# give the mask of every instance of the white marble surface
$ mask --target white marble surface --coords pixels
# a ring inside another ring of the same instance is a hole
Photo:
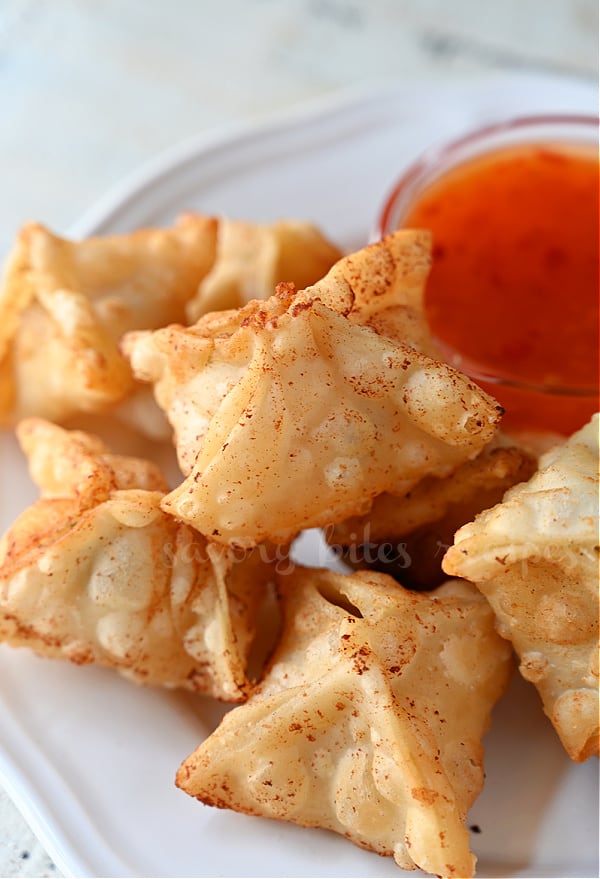
[[[199,133],[269,116],[320,95],[374,79],[394,77],[413,80],[485,75],[498,69],[545,70],[597,79],[598,24],[596,0],[325,0],[70,0],[0,0],[0,79],[2,196],[0,200],[0,255],[4,256],[19,225],[35,218],[62,232],[120,179],[169,146]],[[6,795],[0,789],[0,877],[54,876],[59,874]]]

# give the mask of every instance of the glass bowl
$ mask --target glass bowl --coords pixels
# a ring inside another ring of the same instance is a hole
[[[377,218],[373,237],[378,238],[398,229],[416,224],[409,219],[421,203],[451,179],[458,180],[461,173],[478,162],[493,161],[497,157],[509,157],[523,149],[562,153],[572,156],[579,150],[588,162],[593,149],[595,174],[594,192],[586,192],[586,197],[594,200],[595,221],[585,230],[586,247],[595,249],[595,274],[586,278],[598,288],[598,117],[578,115],[546,115],[515,118],[479,129],[451,142],[426,150],[393,186]],[[506,410],[502,426],[508,430],[545,430],[568,434],[581,427],[598,408],[598,321],[597,314],[581,319],[590,340],[589,320],[593,320],[596,335],[593,354],[596,367],[593,381],[577,382],[549,380],[539,381],[520,374],[514,363],[492,365],[445,337],[444,325],[432,330],[433,339],[442,357],[449,363],[467,374],[500,402]],[[510,208],[514,213],[506,222],[518,222],[524,206],[516,197]],[[554,343],[558,352],[564,343],[561,322],[557,321]],[[436,233],[433,219],[433,272],[436,272]],[[490,308],[490,290],[485,290],[482,283],[482,301]],[[453,289],[457,309],[461,309],[461,292]],[[565,297],[577,296],[578,290],[565,290]],[[485,204],[486,211],[494,212],[494,202]],[[454,204],[446,202],[446,212],[454,209]],[[426,290],[425,304],[428,313],[428,295]],[[486,223],[483,212],[479,223]]]

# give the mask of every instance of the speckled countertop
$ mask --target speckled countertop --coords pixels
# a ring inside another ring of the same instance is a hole
[[[549,71],[597,80],[597,3],[593,0],[423,0],[284,0],[101,0],[2,0],[0,7],[0,104],[3,118],[0,155],[3,172],[0,205],[0,253],[5,254],[18,227],[30,218],[43,221],[58,231],[65,231],[97,198],[143,162],[185,138],[237,122],[265,118],[294,105],[348,86],[388,77],[415,80],[484,75],[493,69]],[[4,792],[0,788],[0,877],[57,876],[58,872]]]

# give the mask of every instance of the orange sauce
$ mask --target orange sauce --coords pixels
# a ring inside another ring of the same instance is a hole
[[[525,145],[491,152],[456,167],[432,183],[420,196],[401,225],[431,229],[433,236],[433,266],[426,290],[426,310],[431,329],[449,360],[471,375],[493,375],[509,381],[509,385],[477,381],[506,407],[504,428],[543,428],[568,433],[581,427],[597,409],[598,361],[598,155],[592,148]],[[510,382],[588,389],[587,394],[570,396],[512,387]]]

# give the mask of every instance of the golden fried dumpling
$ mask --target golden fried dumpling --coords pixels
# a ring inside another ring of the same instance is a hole
[[[252,302],[240,310],[207,315],[191,328],[174,326],[152,333],[129,334],[124,341],[136,378],[154,382],[156,398],[173,427],[180,466],[188,479],[164,499],[163,508],[216,541],[248,547],[267,539],[285,544],[304,528],[325,525],[365,511],[374,496],[384,491],[404,492],[426,475],[445,475],[476,454],[490,440],[501,413],[500,406],[459,372],[367,327],[356,324],[305,291],[296,294],[283,285],[270,300]]]
[[[500,504],[482,514],[457,532],[453,546],[447,551],[443,564],[445,572],[472,580],[485,595],[496,613],[499,632],[512,642],[520,658],[520,672],[538,688],[545,709],[570,757],[579,762],[598,752],[599,695],[598,664],[598,571],[598,445],[599,415],[562,444],[540,457],[539,469],[529,481],[510,490]]]
[[[493,615],[487,603],[470,584],[449,583],[430,594],[410,593],[383,574],[361,572],[347,577],[330,571],[300,569],[279,578],[284,620],[282,635],[264,678],[246,704],[230,712],[215,731],[182,764],[177,775],[177,785],[206,804],[336,831],[364,848],[393,857],[402,869],[420,868],[439,876],[472,877],[475,859],[470,851],[465,815],[483,786],[482,736],[488,726],[491,709],[507,684],[511,667],[511,648],[494,632]]]
[[[265,299],[272,295],[278,282],[291,282],[299,289],[305,287],[321,278],[342,255],[338,248],[327,240],[315,226],[307,222],[284,220],[269,224],[260,224],[222,218],[219,222],[215,263],[200,284],[196,296],[189,301],[186,309],[188,322],[194,322],[201,316],[209,312],[237,308],[254,299]]]
[[[0,294],[0,423],[12,423],[31,414],[60,421],[80,412],[104,412],[132,392],[134,384],[129,366],[117,349],[123,333],[136,329],[154,329],[184,319],[186,302],[195,294],[199,283],[214,262],[217,220],[186,214],[170,229],[145,229],[126,235],[90,238],[79,242],[62,239],[36,223],[23,227],[7,264]]]
[[[478,456],[460,465],[446,477],[427,476],[402,496],[384,493],[375,498],[371,510],[363,516],[351,517],[325,530],[328,542],[352,564],[366,565],[398,577],[403,584],[422,588],[433,587],[446,578],[440,566],[445,552],[452,543],[455,531],[463,524],[472,520],[475,515],[499,502],[508,488],[529,478],[536,469],[536,460],[520,447],[503,444],[505,440],[492,441]]]
[[[507,489],[531,476],[535,469],[535,459],[518,447],[491,444],[474,458],[462,464],[446,477],[427,477],[401,497],[387,493],[377,496],[369,513],[363,517],[351,518],[334,526],[330,537],[344,546],[355,540],[367,527],[370,538],[377,541],[393,536],[403,536],[431,523],[439,521],[455,507],[479,507],[478,512],[494,504],[487,501],[500,493],[500,500]]]
[[[258,614],[267,597],[270,568],[255,552],[242,560],[214,545],[160,510],[160,502],[167,488],[159,471],[151,462],[111,454],[96,437],[76,431],[70,432],[39,419],[27,419],[18,426],[19,439],[30,460],[31,474],[42,490],[42,498],[22,513],[0,543],[0,639],[14,646],[27,646],[44,656],[113,667],[136,683],[184,687],[230,701],[244,699],[247,688],[246,668]]]
[[[347,317],[353,323],[371,327],[380,335],[393,338],[432,356],[438,355],[425,317],[424,304],[425,285],[431,266],[431,236],[429,231],[408,229],[396,232],[338,261],[324,278],[305,291],[312,298],[318,298],[331,309]]]

